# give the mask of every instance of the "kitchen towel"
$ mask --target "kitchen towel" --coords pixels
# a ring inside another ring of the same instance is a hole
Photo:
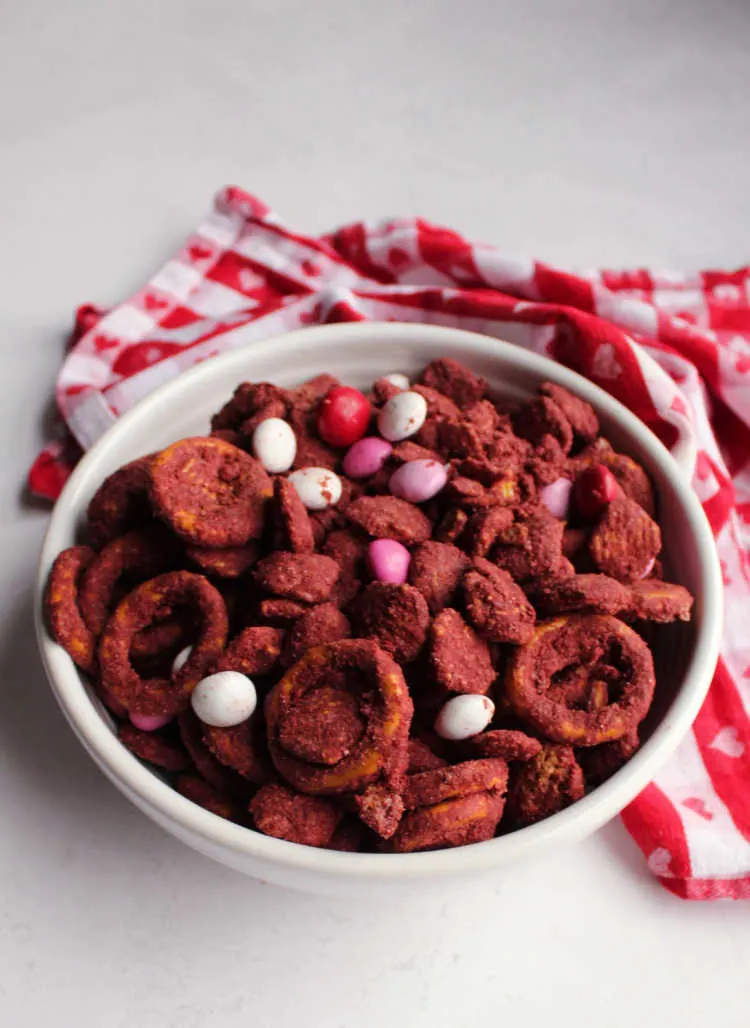
[[[750,268],[689,274],[648,270],[565,272],[539,261],[512,256],[415,217],[353,223],[318,239],[291,231],[263,202],[233,186],[218,193],[211,213],[180,250],[139,291],[109,311],[81,306],[57,383],[58,435],[39,456],[29,474],[30,492],[54,501],[79,456],[126,410],[160,384],[231,347],[306,325],[357,320],[422,322],[477,331],[540,352],[584,374],[636,412],[672,450],[696,454],[693,482],[716,538],[724,579],[726,613],[721,658],[707,699],[689,735],[651,785],[623,812],[624,823],[644,854],[649,870],[671,891],[688,899],[750,898],[750,634],[745,626],[750,612]]]

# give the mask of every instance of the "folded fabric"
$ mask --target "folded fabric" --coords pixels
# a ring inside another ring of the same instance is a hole
[[[643,852],[649,869],[668,889],[685,898],[750,897],[750,636],[744,623],[750,611],[750,268],[686,274],[640,270],[566,273],[540,262],[513,257],[416,218],[355,223],[318,239],[290,231],[264,203],[232,186],[219,192],[212,212],[180,251],[136,293],[107,313],[90,306],[79,308],[73,340],[57,381],[60,434],[38,457],[28,477],[31,492],[54,500],[79,456],[123,413],[154,388],[192,366],[237,345],[310,324],[357,320],[413,321],[464,328],[511,341],[574,368],[618,398],[647,423],[674,453],[696,456],[693,483],[714,532],[724,574],[726,617],[721,658],[707,699],[689,735],[654,782],[624,811],[623,821]]]

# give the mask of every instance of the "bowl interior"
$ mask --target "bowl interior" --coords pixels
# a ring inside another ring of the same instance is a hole
[[[539,356],[482,336],[421,326],[381,325],[340,325],[306,330],[256,344],[202,365],[148,397],[115,425],[78,466],[55,510],[42,556],[38,591],[57,552],[74,542],[89,499],[105,476],[129,460],[158,449],[179,438],[208,431],[209,419],[242,380],[267,380],[290,387],[324,371],[362,389],[379,377],[398,370],[412,376],[437,356],[454,356],[488,379],[495,395],[512,403],[530,396],[546,377],[578,392],[598,409],[603,431],[616,447],[646,466],[657,491],[668,573],[697,596],[693,622],[662,628],[655,654],[658,680],[657,699],[647,724],[647,734],[660,735],[691,670],[694,678],[690,703],[694,717],[707,686],[706,663],[717,648],[715,625],[718,590],[712,541],[700,509],[667,452],[643,424],[593,384]],[[653,738],[622,771],[580,803],[537,826],[513,834],[528,835],[569,817],[573,809],[589,807],[589,831],[611,817],[644,786],[655,763],[657,738]],[[111,722],[85,680],[78,675],[66,655],[42,632],[41,647],[57,696],[80,737],[88,734],[75,719],[84,692],[111,729]],[[469,847],[466,851],[506,845],[513,835]],[[454,855],[459,851],[438,853],[408,855],[421,860]],[[701,640],[700,667],[696,666],[696,644]],[[350,859],[361,855],[325,854]],[[101,753],[94,753],[100,764],[107,763]],[[666,746],[666,731],[662,731],[661,749]],[[82,739],[91,750],[91,739]],[[633,774],[642,763],[641,775]]]

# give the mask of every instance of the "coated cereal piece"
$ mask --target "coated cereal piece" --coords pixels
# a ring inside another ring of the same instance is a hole
[[[311,794],[357,793],[373,782],[390,783],[401,780],[408,761],[407,745],[413,710],[413,704],[400,668],[391,657],[371,640],[344,640],[309,650],[272,690],[266,702],[267,733],[270,752],[278,772],[298,790]],[[321,704],[315,694],[325,689],[326,693]],[[323,722],[321,715],[328,710],[332,711]]]
[[[167,570],[175,561],[175,554],[166,532],[151,528],[131,531],[107,544],[88,566],[81,582],[79,600],[81,611],[88,627],[97,638],[102,634],[114,606],[117,588],[123,576],[127,575],[133,581],[142,581]]]
[[[468,511],[485,508],[490,503],[486,487],[481,482],[469,477],[459,475],[450,480],[444,488],[442,496],[448,502]]]
[[[262,787],[250,801],[250,810],[257,830],[266,835],[296,843],[317,847],[324,847],[329,843],[341,816],[340,812],[330,801],[317,797],[302,795],[283,785],[269,784]]]
[[[496,678],[488,645],[464,621],[458,611],[445,607],[430,625],[428,651],[429,665],[436,683],[449,693],[487,693]]]
[[[549,485],[563,475],[567,466],[566,456],[558,440],[550,435],[545,435],[535,447],[526,463],[527,470],[539,486]]]
[[[360,818],[365,825],[383,839],[389,839],[395,834],[404,812],[404,803],[400,793],[385,785],[376,783],[366,787],[362,793],[354,796],[354,804]]]
[[[633,618],[663,623],[668,623],[676,620],[689,621],[693,604],[693,596],[682,586],[647,578],[631,586],[627,614]]]
[[[438,525],[435,532],[435,540],[442,543],[451,544],[459,540],[468,522],[468,515],[462,510],[457,508],[453,508],[446,513]]]
[[[288,404],[286,400],[279,397],[272,399],[239,425],[238,434],[245,443],[252,444],[252,438],[255,430],[262,422],[271,418],[285,419],[287,412]]]
[[[601,462],[611,471],[626,496],[634,502],[638,504],[653,518],[655,510],[655,501],[653,489],[647,473],[636,461],[626,455],[613,452],[604,456]]]
[[[218,816],[228,820],[237,820],[237,807],[232,798],[223,794],[198,775],[192,774],[182,774],[176,780],[175,787],[179,793],[198,805]]]
[[[335,560],[322,554],[295,554],[277,551],[259,561],[255,568],[254,579],[260,588],[272,595],[312,604],[324,601],[328,598],[339,575],[339,565]]]
[[[293,471],[309,467],[322,467],[334,471],[338,465],[339,457],[335,451],[313,436],[297,430],[297,447],[295,459],[292,466]]]
[[[179,537],[193,544],[206,547],[224,547],[241,546],[262,535],[266,505],[273,492],[272,482],[260,463],[243,451],[214,437],[198,437],[180,440],[156,456],[150,465],[151,497],[155,510],[172,528]]]
[[[545,436],[551,436],[557,440],[564,454],[571,450],[573,442],[573,430],[570,422],[562,409],[549,396],[541,395],[524,404],[513,418],[513,425],[517,434],[535,445],[541,443]]]
[[[470,562],[466,555],[457,547],[445,542],[431,541],[424,543],[414,551],[410,564],[408,578],[410,584],[422,594],[432,614],[436,614],[451,602],[460,584],[462,577]]]
[[[229,644],[214,666],[211,672],[230,671],[237,671],[250,677],[267,675],[273,670],[279,660],[285,636],[284,631],[278,628],[262,626],[251,626],[240,632]]]
[[[212,434],[217,431],[224,430],[238,430],[247,419],[270,404],[280,402],[287,406],[289,398],[287,391],[271,383],[263,382],[256,383],[244,382],[238,385],[232,397],[217,413],[212,416],[211,423]]]
[[[477,793],[487,792],[504,794],[507,788],[508,778],[508,766],[505,760],[494,758],[484,758],[464,762],[408,776],[403,794],[404,805],[408,809],[430,806],[452,799]]]
[[[643,720],[652,702],[655,685],[653,658],[647,645],[640,636],[618,619],[609,615],[579,615],[562,616],[537,624],[531,640],[511,654],[506,670],[505,695],[517,716],[543,737],[551,741],[579,746],[592,746],[618,739],[632,730]],[[607,667],[607,678],[614,678],[616,700],[598,709],[571,709],[567,702],[554,698],[554,682],[559,673],[580,674],[587,682],[589,669],[596,667],[603,659]]]
[[[185,553],[194,564],[207,574],[230,579],[238,578],[247,573],[257,562],[259,550],[256,544],[250,543],[243,546],[226,548],[209,548],[193,546],[186,547]]]
[[[98,657],[103,685],[128,711],[148,715],[175,714],[185,709],[189,702],[190,692],[224,650],[228,632],[228,621],[225,603],[220,593],[202,576],[183,571],[165,574],[144,583],[132,591],[118,606],[108,622],[99,644]],[[185,665],[170,680],[157,678],[145,680],[135,670],[130,659],[131,643],[137,632],[162,618],[167,611],[171,612],[175,605],[187,605],[200,621],[199,636]]]
[[[234,797],[243,797],[247,795],[248,786],[244,779],[234,771],[223,765],[215,758],[206,745],[203,736],[204,726],[189,707],[178,716],[177,721],[180,738],[198,772],[217,792]]]
[[[404,853],[456,847],[489,840],[494,836],[505,808],[505,795],[498,793],[483,792],[471,794],[430,806],[419,808],[405,813],[395,835],[380,846],[383,851]]]
[[[577,762],[573,748],[566,745],[545,744],[539,753],[521,766],[511,784],[508,806],[509,814],[518,826],[529,825],[550,816],[583,797],[585,790],[583,771]]]
[[[615,451],[607,439],[600,436],[587,445],[577,454],[569,458],[568,466],[570,478],[575,478],[580,471],[599,463],[605,463],[615,455]]]
[[[266,746],[262,719],[254,717],[237,725],[225,728],[203,725],[203,739],[205,744],[216,759],[223,765],[238,773],[241,777],[254,785],[263,785],[273,780],[275,775]]]
[[[87,509],[87,533],[93,547],[99,549],[120,535],[147,522],[152,515],[148,494],[149,486],[149,468],[151,457],[143,457],[127,463],[105,479],[92,498]]]
[[[371,400],[375,405],[380,406],[384,404],[394,396],[403,391],[399,386],[395,385],[388,379],[384,377],[377,380],[373,383],[372,389]]]
[[[341,384],[338,378],[328,373],[321,373],[307,381],[289,393],[290,403],[295,410],[307,412],[312,412],[331,389]]]
[[[288,479],[276,478],[273,508],[274,514],[274,537],[275,549],[288,550],[294,553],[311,554],[315,548],[313,529],[309,515],[295,487]]]
[[[507,572],[482,558],[476,558],[472,568],[464,577],[463,588],[467,615],[471,623],[484,638],[496,642],[524,643],[532,637],[535,623],[535,612],[524,593]]]
[[[493,729],[484,732],[466,741],[465,748],[474,755],[482,757],[491,757],[503,759],[507,761],[527,761],[539,754],[542,748],[541,741],[519,730],[505,729]]]
[[[611,502],[593,530],[589,540],[589,552],[597,568],[605,574],[624,582],[637,581],[646,574],[661,549],[661,533],[659,527],[649,516],[641,506],[626,497],[620,497]]]
[[[491,554],[493,561],[509,572],[516,581],[524,582],[530,579],[546,578],[557,573],[562,556],[562,538],[565,524],[553,517],[545,507],[539,507],[521,513],[512,526],[498,535],[498,541]]]
[[[283,659],[283,666],[288,667],[297,662],[309,648],[326,643],[335,642],[349,637],[351,633],[348,619],[334,603],[326,603],[312,608],[299,618],[288,633]]]
[[[433,450],[439,450],[439,436],[440,424],[446,420],[458,420],[460,416],[459,408],[446,396],[435,390],[423,385],[414,385],[412,391],[421,394],[427,403],[427,415],[424,423],[413,438],[414,442]]]
[[[424,771],[432,770],[446,766],[447,761],[434,753],[424,741],[413,737],[409,739],[408,748],[408,759],[407,774],[412,775]]]
[[[430,538],[432,527],[430,520],[418,507],[402,499],[391,496],[379,496],[373,497],[363,496],[351,503],[346,512],[348,520],[374,538],[390,538],[407,545],[419,544]]]
[[[594,747],[578,750],[577,757],[582,768],[588,785],[593,787],[597,786],[607,780],[627,762],[638,750],[640,743],[637,731],[633,731],[617,740]]]
[[[632,591],[616,579],[600,574],[581,574],[576,576],[543,581],[537,584],[530,596],[537,610],[544,614],[555,614],[587,611],[589,612],[615,615],[630,607]]]
[[[481,400],[488,391],[488,384],[486,380],[476,375],[463,365],[451,358],[440,358],[430,362],[423,371],[421,381],[424,385],[439,392],[448,397],[460,408],[466,408]]]
[[[329,598],[340,607],[346,607],[354,599],[361,589],[364,575],[364,560],[367,547],[366,539],[357,536],[349,530],[343,529],[330,532],[323,546],[322,552],[336,561],[339,566],[340,573]]]
[[[565,415],[572,427],[576,438],[582,444],[591,443],[596,437],[599,430],[599,424],[597,416],[592,406],[562,386],[547,381],[540,386],[539,391],[542,395],[550,398]]]
[[[187,753],[178,741],[172,740],[157,732],[143,732],[127,722],[123,722],[118,728],[118,737],[121,743],[131,752],[140,759],[169,772],[177,772],[184,771],[189,765],[190,761]]]
[[[61,552],[55,560],[50,571],[45,596],[45,614],[52,636],[66,651],[78,667],[89,672],[94,670],[96,662],[96,639],[87,626],[80,610],[78,601],[81,578],[96,554],[88,546],[73,546]]]
[[[441,455],[436,451],[417,444],[410,439],[406,439],[394,445],[391,455],[391,460],[395,463],[400,464],[416,460],[432,460],[442,463]]]
[[[400,664],[410,663],[417,658],[425,642],[430,618],[427,603],[420,592],[413,586],[374,582],[367,586],[357,599],[352,612],[357,635],[373,639]]]
[[[311,605],[294,600],[282,598],[270,598],[259,601],[256,613],[257,619],[273,627],[285,628],[291,625],[309,609]]]
[[[464,549],[473,557],[486,557],[500,536],[513,525],[514,517],[511,509],[501,506],[493,506],[486,509],[478,511],[472,514],[467,525],[463,541]]]
[[[463,420],[472,426],[482,444],[488,446],[492,443],[496,435],[500,430],[503,422],[497,410],[489,400],[482,399],[463,409]]]
[[[464,420],[459,421],[445,420],[438,427],[438,440],[440,453],[451,458],[462,458],[477,457],[481,459],[484,454],[484,447],[481,436],[477,430],[471,423]]]

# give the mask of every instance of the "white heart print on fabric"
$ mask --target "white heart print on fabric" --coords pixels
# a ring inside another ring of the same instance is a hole
[[[659,877],[674,877],[671,868],[672,855],[665,847],[659,847],[653,851],[648,858],[648,866],[652,873]]]
[[[592,372],[594,376],[605,379],[615,379],[619,377],[622,371],[622,367],[619,363],[616,358],[614,346],[610,343],[604,343],[599,345],[595,353],[592,365]]]
[[[733,727],[729,726],[721,729],[708,746],[732,758],[736,759],[740,757],[744,754],[745,748],[744,743],[739,739],[737,729]]]

